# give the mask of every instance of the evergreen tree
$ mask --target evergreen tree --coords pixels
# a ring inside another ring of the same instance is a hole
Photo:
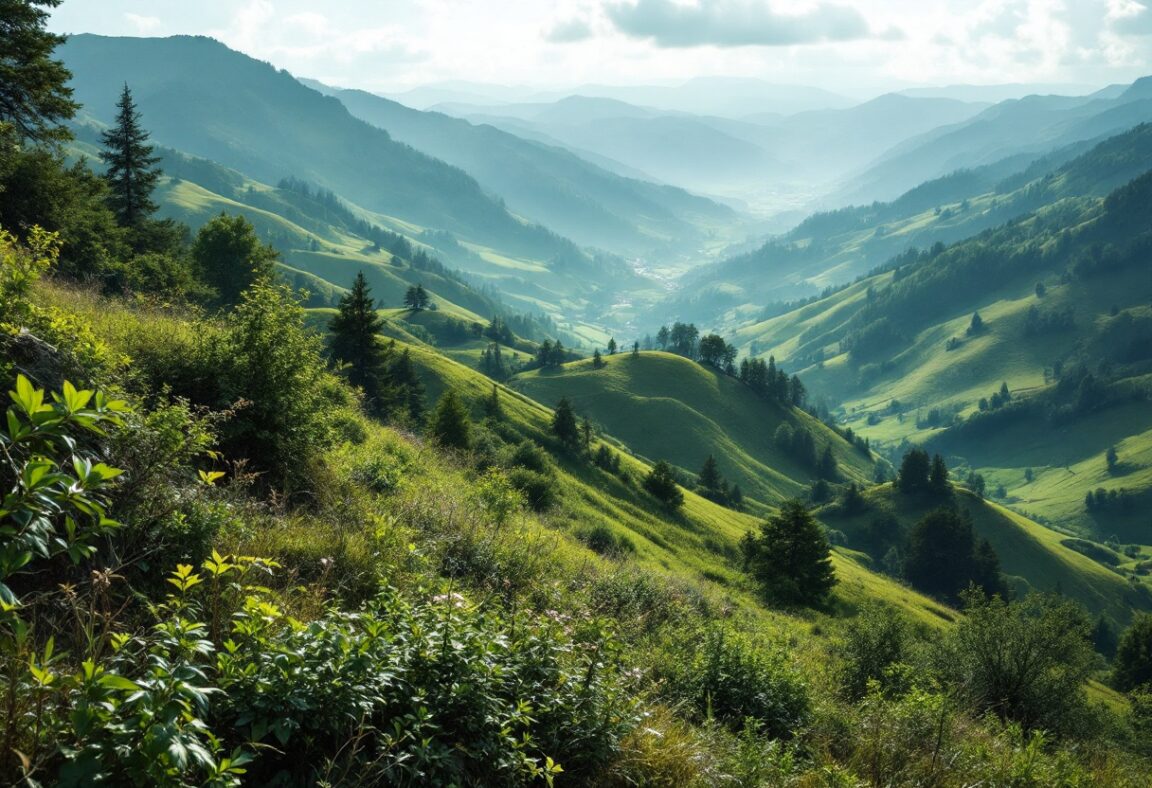
[[[826,445],[821,455],[817,468],[817,472],[821,479],[833,481],[837,478],[838,472],[838,466],[830,445]]]
[[[423,420],[425,412],[425,389],[411,358],[407,347],[390,365],[387,377],[391,399],[385,406],[385,411],[391,417],[414,424],[418,424]],[[394,354],[394,340],[389,350]]]
[[[949,489],[948,479],[949,475],[945,461],[940,454],[934,454],[929,472],[928,485],[929,489],[936,495],[942,495],[947,493]]]
[[[387,370],[388,354],[378,336],[385,323],[377,314],[370,292],[362,271],[357,274],[350,291],[341,297],[337,313],[329,322],[329,346],[331,355],[336,361],[350,365],[347,375],[349,382],[363,390],[366,397],[366,406],[370,412],[380,413],[386,398],[382,397]]]
[[[632,351],[632,357],[639,357],[640,347],[640,343],[637,339],[633,344]]]
[[[241,215],[230,216],[221,212],[201,228],[192,249],[193,258],[205,282],[216,291],[219,301],[224,304],[238,303],[241,294],[256,281],[271,278],[278,254],[274,248],[262,244],[252,225]]]
[[[17,137],[38,143],[63,141],[72,138],[63,122],[73,117],[79,105],[71,99],[72,90],[68,85],[71,75],[61,61],[52,59],[53,50],[65,41],[65,37],[48,32],[45,28],[50,9],[58,6],[62,0],[0,0],[0,139],[8,129]]]
[[[902,493],[914,493],[927,489],[929,482],[929,476],[931,461],[926,451],[919,449],[912,449],[904,455],[897,479],[897,485]]]
[[[567,398],[561,398],[555,409],[552,421],[552,432],[567,446],[576,446],[581,438],[575,414]]]
[[[468,413],[453,389],[447,389],[438,402],[430,418],[429,433],[433,440],[442,447],[467,451],[471,446],[471,428]]]
[[[984,328],[984,323],[978,311],[973,313],[969,326],[966,331],[967,335],[972,336],[979,334]]]
[[[582,418],[581,425],[581,439],[584,451],[586,452],[590,452],[593,435],[593,429],[590,421],[586,416]]]
[[[490,419],[497,420],[503,418],[503,409],[500,402],[497,384],[493,384],[490,396],[485,399],[484,406],[485,416]]]
[[[657,334],[656,341],[660,350],[667,350],[670,340],[670,332],[667,326],[661,326]]]
[[[709,454],[704,463],[698,475],[698,483],[702,490],[713,494],[719,491],[723,482],[723,478],[720,473],[715,459],[713,455]]]
[[[614,355],[617,351],[617,344],[614,338],[610,338],[607,347],[607,355]]]
[[[405,307],[412,311],[419,311],[422,309],[420,296],[416,284],[408,287],[405,294],[403,303]]]
[[[959,601],[961,593],[974,583],[980,586],[986,595],[1003,594],[1003,582],[1000,575],[999,560],[991,546],[986,540],[976,541],[969,516],[951,508],[941,508],[929,513],[910,530],[905,555],[904,574],[911,584],[919,590],[953,603]]]
[[[667,462],[660,460],[653,466],[643,483],[644,488],[652,495],[671,509],[678,509],[683,503],[683,495],[675,479],[671,466]]]
[[[1110,446],[1107,450],[1105,456],[1107,468],[1110,473],[1115,472],[1118,461],[1118,455],[1114,446]]]
[[[760,584],[769,598],[785,604],[820,604],[825,600],[837,580],[830,556],[831,548],[823,528],[812,516],[801,501],[793,499],[784,502],[778,514],[763,522],[760,535],[747,534],[742,543],[746,569]]]
[[[593,366],[596,370],[602,368],[605,364],[598,348],[594,350],[593,361]]]
[[[118,111],[113,127],[102,133],[103,149],[99,155],[107,166],[106,179],[109,185],[109,203],[116,215],[120,226],[138,231],[158,208],[151,198],[161,171],[155,166],[161,159],[153,154],[153,146],[148,144],[149,135],[140,124],[140,114],[135,105],[129,87],[125,84],[117,105]]]

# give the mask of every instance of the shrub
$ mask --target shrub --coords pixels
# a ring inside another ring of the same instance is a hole
[[[940,678],[953,687],[970,709],[981,714],[990,712],[1005,720],[1021,724],[1026,730],[1041,729],[1060,734],[1075,732],[1083,723],[1087,706],[1083,685],[1094,669],[1096,660],[1091,644],[1092,623],[1079,605],[1060,597],[1032,593],[1019,602],[1008,603],[999,597],[985,598],[980,593],[968,593],[966,615],[939,645],[935,657]]]
[[[809,701],[806,687],[793,667],[782,652],[765,648],[719,626],[706,629],[699,638],[680,644],[680,650],[670,656],[670,664],[665,667],[669,693],[676,699],[690,704],[698,718],[714,717],[737,730],[748,718],[752,718],[765,736],[772,738],[791,738],[804,723],[809,713]]]
[[[858,700],[868,693],[870,683],[875,682],[879,688],[899,691],[902,687],[897,672],[892,669],[907,659],[909,648],[909,635],[907,622],[892,608],[871,604],[847,625],[845,638],[841,646],[844,662],[840,670],[841,691],[849,700]]]
[[[514,487],[522,493],[529,506],[536,511],[546,511],[556,504],[558,493],[555,477],[523,468],[514,468],[508,475],[508,479]]]

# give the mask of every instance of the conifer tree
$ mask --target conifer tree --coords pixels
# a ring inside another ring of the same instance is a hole
[[[830,445],[826,445],[821,455],[817,468],[817,473],[822,479],[834,481],[837,477],[838,473],[838,465]]]
[[[72,75],[61,61],[52,59],[53,50],[65,40],[64,36],[51,33],[45,29],[51,8],[58,6],[62,0],[0,0],[0,135],[8,128],[18,137],[35,142],[58,142],[70,139],[71,135],[63,123],[74,115],[79,105],[71,99],[72,90],[67,84]]]
[[[107,166],[106,179],[109,185],[109,203],[121,226],[138,231],[158,208],[151,198],[157,181],[162,174],[157,165],[161,157],[153,155],[154,147],[148,144],[149,135],[140,122],[140,116],[129,88],[125,83],[117,105],[118,111],[113,127],[102,133],[103,150],[99,155]]]
[[[471,429],[468,413],[453,389],[447,389],[438,402],[430,418],[429,432],[433,440],[442,447],[467,451],[471,446]]]
[[[607,355],[614,355],[617,351],[617,344],[614,338],[610,338],[607,347]]]
[[[593,361],[593,366],[596,370],[602,368],[605,364],[603,360],[602,356],[598,348],[594,350]]]
[[[493,384],[491,394],[484,402],[484,408],[485,416],[490,419],[497,420],[503,418],[503,409],[500,402],[497,384]]]
[[[575,414],[567,398],[561,398],[555,409],[552,421],[552,431],[566,446],[576,446],[580,439],[580,434]]]
[[[698,483],[703,490],[714,493],[720,490],[723,480],[714,456],[710,454],[706,459],[698,475]]]
[[[761,585],[769,598],[785,604],[821,604],[837,581],[830,556],[831,547],[822,527],[813,517],[801,501],[793,499],[784,502],[778,514],[763,522],[760,535],[747,534],[742,543],[746,569]]]
[[[656,463],[646,477],[643,483],[644,488],[656,498],[671,509],[677,509],[682,505],[684,500],[683,495],[675,479],[671,466],[665,461],[661,460]]]
[[[335,360],[349,365],[347,377],[352,384],[362,389],[367,399],[366,406],[371,412],[381,413],[387,398],[382,396],[387,372],[388,353],[377,337],[385,323],[376,312],[374,299],[370,296],[370,291],[362,271],[357,274],[350,291],[341,297],[337,314],[329,321],[330,339],[330,353]]]
[[[413,363],[407,347],[391,364],[388,374],[388,380],[394,392],[393,399],[388,410],[415,424],[423,420],[425,412],[425,389]]]
[[[940,495],[947,493],[949,488],[948,480],[949,474],[945,461],[940,454],[934,454],[929,472],[928,485],[929,489],[935,494]]]

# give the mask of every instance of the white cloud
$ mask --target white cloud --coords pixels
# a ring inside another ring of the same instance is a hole
[[[126,12],[123,18],[130,24],[137,34],[144,36],[152,36],[157,35],[162,30],[163,24],[159,18],[154,16],[147,16]]]

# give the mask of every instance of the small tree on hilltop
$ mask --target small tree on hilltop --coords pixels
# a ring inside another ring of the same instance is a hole
[[[570,402],[566,397],[557,402],[552,421],[552,431],[566,446],[571,447],[577,446],[580,440],[580,432],[576,417]]]
[[[643,485],[648,492],[671,509],[675,509],[683,505],[684,497],[675,479],[671,466],[666,462],[662,460],[656,463],[644,480]]]
[[[612,355],[616,354],[617,350],[617,344],[614,338],[610,338],[607,347],[607,354]]]
[[[794,499],[783,502],[779,513],[763,522],[760,535],[747,534],[742,542],[746,570],[758,581],[769,598],[785,604],[815,605],[823,603],[837,581],[830,556],[831,548],[823,528],[812,516],[801,501]]]
[[[465,450],[471,448],[471,429],[468,414],[454,390],[448,389],[441,397],[431,416],[428,432],[436,443],[446,448]]]
[[[926,451],[919,449],[912,449],[904,455],[897,479],[897,485],[902,493],[915,493],[928,488],[931,461]]]
[[[129,87],[125,83],[117,106],[119,110],[113,127],[102,133],[103,150],[99,155],[107,166],[106,179],[109,185],[109,203],[120,225],[131,230],[139,230],[158,208],[150,197],[162,172],[155,166],[161,159],[153,154],[153,146],[147,144],[149,136],[140,123],[140,115],[133,100]]]

